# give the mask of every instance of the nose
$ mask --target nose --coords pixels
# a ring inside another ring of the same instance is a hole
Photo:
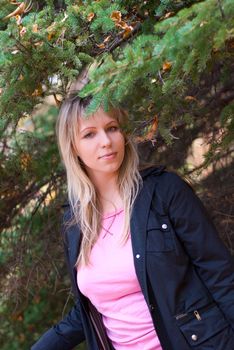
[[[107,132],[104,130],[103,130],[100,135],[100,142],[102,147],[109,147],[111,144],[111,139]]]

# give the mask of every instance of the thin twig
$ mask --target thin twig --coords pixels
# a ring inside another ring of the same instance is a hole
[[[224,213],[217,210],[215,210],[213,211],[221,215],[226,216],[230,218],[234,218],[234,215]]]
[[[217,0],[219,8],[221,13],[222,19],[225,19],[226,15],[225,17],[224,11],[222,7],[221,2],[220,0]]]
[[[62,319],[64,316],[64,314],[67,306],[72,294],[71,293],[70,291],[68,294],[68,296],[64,305],[62,312]]]
[[[162,83],[164,86],[165,83],[161,75],[160,69],[158,72],[159,79]]]

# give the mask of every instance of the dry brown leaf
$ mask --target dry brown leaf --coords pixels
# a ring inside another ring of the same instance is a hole
[[[154,137],[155,137],[155,134],[158,128],[158,116],[156,115],[153,120],[150,126],[148,131],[145,135],[141,136],[137,136],[133,139],[138,143],[148,141],[152,141],[152,142],[154,145],[156,141]]]
[[[38,24],[34,23],[36,24],[33,24],[32,28],[32,32],[37,33],[38,31]]]
[[[48,41],[50,41],[56,33],[56,29],[55,28],[56,24],[54,21],[47,29],[48,34],[47,37]]]
[[[121,18],[122,16],[120,11],[113,11],[110,17],[114,22],[120,22],[121,20]]]
[[[20,314],[17,318],[18,321],[23,321],[23,316],[21,315]]]
[[[96,44],[97,47],[101,49],[104,49],[105,48],[105,44],[103,43],[99,44]]]
[[[167,61],[163,63],[163,71],[167,71],[171,69],[172,65],[172,63]]]
[[[87,20],[90,22],[91,22],[95,15],[93,12],[91,13],[87,16]]]
[[[22,153],[24,154],[21,154],[20,159],[20,163],[21,167],[23,170],[27,170],[28,167],[31,162],[32,159],[30,155],[26,153]]]
[[[152,140],[157,130],[158,126],[158,118],[159,117],[155,116],[152,123],[148,133],[147,133],[145,138],[148,140]]]
[[[123,36],[124,39],[128,38],[131,34],[133,30],[133,27],[132,26],[128,26],[124,31]]]
[[[196,101],[198,100],[194,97],[189,95],[185,97],[184,100],[187,101]]]
[[[103,43],[105,43],[109,41],[111,37],[111,35],[107,36],[104,40]]]
[[[121,29],[125,29],[129,26],[128,25],[127,23],[123,21],[120,21],[115,23],[116,27],[120,27]]]
[[[43,93],[42,85],[40,84],[37,89],[36,88],[32,94],[32,96],[38,97],[36,96],[41,96]]]
[[[14,17],[18,26],[19,25],[22,23],[22,17],[19,15],[18,15],[14,16]]]

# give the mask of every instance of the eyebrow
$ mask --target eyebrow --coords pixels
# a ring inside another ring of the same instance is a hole
[[[81,130],[80,129],[80,133],[82,133],[87,130],[91,129],[95,129],[97,127],[93,126],[90,126],[85,128]],[[118,122],[117,120],[113,120],[109,122],[104,126],[107,126],[112,123],[115,122],[119,123]]]

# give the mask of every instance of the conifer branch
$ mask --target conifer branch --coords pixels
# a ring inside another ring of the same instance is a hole
[[[139,21],[134,27],[131,33],[128,38],[124,38],[123,33],[124,35],[124,31],[121,31],[118,35],[109,46],[106,46],[106,48],[100,51],[99,52],[98,54],[100,55],[104,53],[104,52],[108,52],[110,53],[116,49],[116,48],[121,46],[122,43],[130,40],[133,39],[136,34],[137,34],[141,27],[141,23]]]
[[[218,5],[221,13],[222,19],[225,19],[225,16],[223,8],[220,0],[216,0],[218,1]]]

